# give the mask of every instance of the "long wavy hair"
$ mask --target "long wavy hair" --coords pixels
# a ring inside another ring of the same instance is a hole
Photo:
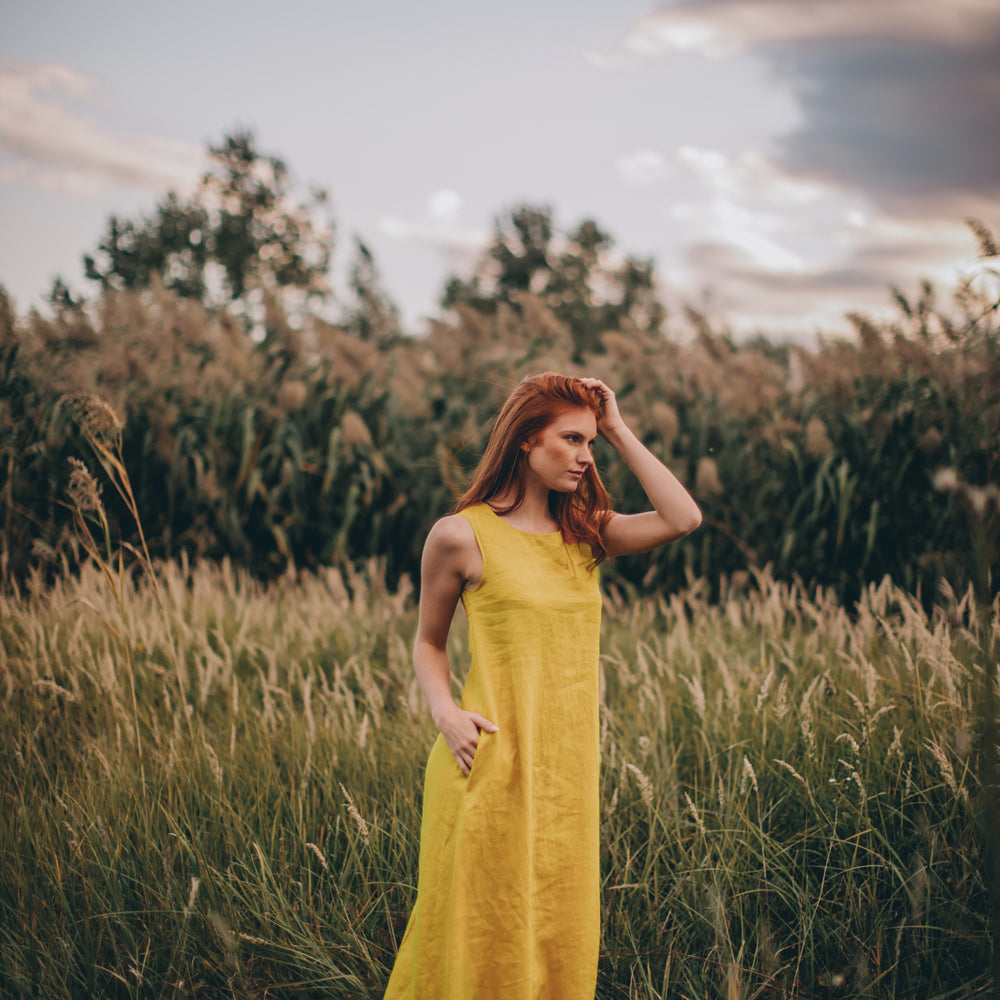
[[[521,446],[568,409],[585,408],[600,416],[603,400],[598,390],[586,386],[578,379],[553,373],[527,376],[505,401],[497,417],[486,448],[469,486],[453,508],[453,514],[512,490],[513,500],[505,507],[493,507],[499,515],[511,512],[523,502],[526,493],[525,478],[526,453]],[[589,463],[574,492],[549,491],[549,507],[566,541],[588,543],[596,565],[608,556],[600,533],[610,514],[610,498],[593,463]]]

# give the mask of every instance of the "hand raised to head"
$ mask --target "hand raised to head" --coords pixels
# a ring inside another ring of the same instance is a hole
[[[597,430],[606,439],[625,424],[620,413],[614,391],[602,380],[590,377],[583,377],[578,380],[589,388],[594,389],[601,397],[601,409],[597,416]]]

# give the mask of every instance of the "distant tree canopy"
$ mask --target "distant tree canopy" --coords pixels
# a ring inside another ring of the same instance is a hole
[[[441,304],[448,309],[462,303],[488,314],[494,314],[501,301],[519,311],[522,293],[534,293],[571,332],[577,357],[601,348],[601,333],[631,326],[643,331],[659,330],[666,313],[656,294],[654,262],[613,255],[613,238],[589,218],[561,239],[555,231],[550,207],[522,205],[497,219],[492,240],[470,279],[452,278],[445,288]]]
[[[112,216],[95,254],[84,256],[85,275],[104,289],[135,291],[149,287],[156,274],[174,294],[210,305],[242,300],[255,290],[270,292],[293,289],[311,297],[324,298],[329,294],[328,277],[334,231],[327,212],[327,192],[314,189],[306,202],[293,201],[288,168],[282,159],[259,152],[252,132],[238,130],[210,149],[211,169],[204,175],[195,193],[185,200],[170,192],[158,205],[151,216],[132,221]]]
[[[169,192],[149,215],[127,220],[113,214],[94,252],[83,257],[85,276],[106,291],[143,291],[159,279],[168,291],[211,308],[236,304],[236,313],[264,315],[263,297],[282,294],[286,311],[290,304],[286,292],[295,292],[306,311],[330,296],[329,276],[334,230],[326,192],[315,188],[304,202],[294,200],[288,167],[281,158],[261,152],[251,131],[235,131],[207,149],[211,165],[191,197]],[[440,300],[446,309],[463,304],[491,317],[503,305],[521,315],[524,294],[533,295],[570,331],[576,360],[602,349],[602,334],[615,330],[658,331],[666,314],[657,296],[654,262],[616,253],[612,237],[590,218],[563,235],[555,228],[549,206],[520,205],[497,218],[492,239],[470,278],[451,277]],[[339,323],[362,339],[384,348],[403,332],[398,309],[382,287],[373,253],[358,237],[349,282],[351,299]],[[57,314],[82,305],[58,278],[47,297]]]
[[[472,276],[449,281],[442,302],[454,315],[436,318],[423,337],[406,337],[367,244],[356,238],[347,302],[337,323],[316,307],[326,295],[333,234],[322,192],[295,204],[283,161],[259,153],[250,133],[237,133],[211,149],[212,167],[190,199],[168,194],[149,217],[130,222],[113,218],[86,272],[103,290],[99,304],[80,300],[58,279],[50,293],[51,318],[35,311],[22,323],[0,287],[0,588],[75,567],[80,555],[65,497],[86,429],[69,411],[83,397],[122,416],[122,457],[155,555],[235,559],[262,574],[383,557],[390,577],[419,571],[420,539],[461,492],[506,392],[531,370],[586,371],[614,385],[631,424],[692,488],[706,515],[702,531],[648,556],[607,568],[623,582],[668,586],[697,575],[722,588],[764,566],[779,577],[830,587],[847,602],[885,575],[929,600],[944,581],[963,587],[974,552],[976,579],[1000,580],[1000,332],[1000,285],[962,283],[949,310],[938,309],[930,284],[914,302],[895,292],[900,317],[883,324],[856,315],[857,341],[822,341],[813,349],[759,339],[739,342],[691,309],[685,316],[690,337],[672,337],[656,294],[654,264],[614,253],[612,238],[590,219],[560,234],[547,207],[520,206],[501,216]],[[642,509],[649,504],[636,478],[613,450],[605,449],[601,469],[620,509]],[[109,517],[131,547],[138,541],[130,512],[105,490]],[[982,258],[996,259],[1000,238],[973,220]],[[241,336],[240,313],[264,336]]]

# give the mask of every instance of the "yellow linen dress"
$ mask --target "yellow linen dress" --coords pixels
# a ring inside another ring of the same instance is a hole
[[[463,774],[440,733],[431,749],[425,775],[417,896],[388,985],[384,1000],[594,1000],[600,932],[599,891],[599,760],[598,669],[601,598],[588,544],[566,544],[560,533],[531,534],[512,527],[484,503],[460,512],[471,524],[483,558],[482,584],[461,596],[469,621],[471,665],[460,705],[479,712],[499,726],[497,734],[482,732],[469,778]]]

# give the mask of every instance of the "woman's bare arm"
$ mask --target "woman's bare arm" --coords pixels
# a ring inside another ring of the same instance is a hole
[[[628,555],[650,550],[689,533],[701,524],[702,516],[698,506],[684,487],[663,463],[647,449],[625,423],[620,414],[614,392],[603,382],[597,379],[581,379],[601,391],[604,401],[603,410],[598,420],[598,431],[616,450],[636,476],[653,506],[653,511],[635,514],[612,514],[601,533],[610,556]]]
[[[440,520],[432,527],[424,547],[421,569],[421,590],[418,632],[414,646],[413,659],[416,675],[435,722],[464,774],[470,772],[481,730],[496,732],[497,727],[478,712],[462,710],[455,702],[451,692],[450,669],[447,652],[447,639],[454,613],[463,590],[475,572],[477,560],[482,563],[471,526],[464,518],[454,515]]]

